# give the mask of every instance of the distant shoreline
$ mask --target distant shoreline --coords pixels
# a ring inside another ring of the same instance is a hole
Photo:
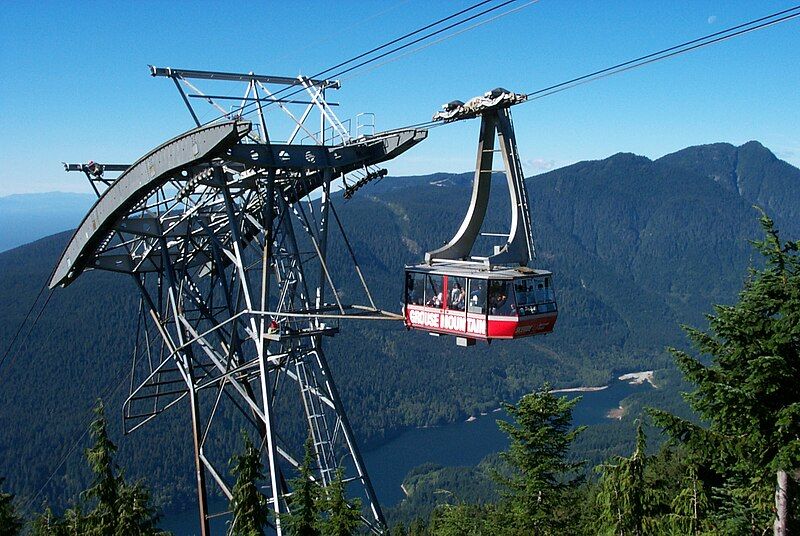
[[[626,409],[621,405],[614,409],[609,410],[606,414],[606,418],[620,420],[622,419],[626,412]]]
[[[646,382],[650,384],[652,388],[657,388],[654,382],[654,370],[650,370],[646,371],[643,371],[627,373],[619,376],[618,381],[626,381],[632,385],[641,385]],[[621,404],[617,407],[619,408],[609,410],[606,415],[606,418],[620,420],[627,414],[627,408]]]
[[[610,386],[605,385],[603,386],[594,386],[582,387],[566,388],[551,390],[550,393],[561,393],[584,392],[593,392],[605,390]]]
[[[650,383],[653,388],[657,387],[654,383],[654,370],[649,370],[647,371],[633,372],[622,375],[618,377],[618,380],[623,381],[627,381],[633,385],[640,385],[646,382]]]
[[[654,370],[648,370],[626,373],[617,377],[618,381],[626,382],[632,385],[641,385],[648,382],[654,388],[658,388],[654,382]],[[555,389],[548,391],[553,394],[576,393],[586,393],[602,391],[609,388],[609,384],[601,386],[585,386]],[[607,418],[621,420],[627,410],[621,405],[619,407],[608,411],[606,415]],[[464,422],[475,422],[479,416],[471,415]],[[494,412],[501,411],[503,408],[497,408],[490,411]],[[487,412],[480,412],[480,416],[485,416]]]

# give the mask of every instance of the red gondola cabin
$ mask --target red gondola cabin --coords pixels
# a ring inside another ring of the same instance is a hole
[[[474,344],[474,340],[514,339],[552,332],[557,318],[557,310],[551,272],[523,267],[489,270],[466,267],[462,264],[438,263],[434,265],[421,265],[406,267],[405,303],[404,314],[407,327],[440,334],[457,335],[460,344]]]

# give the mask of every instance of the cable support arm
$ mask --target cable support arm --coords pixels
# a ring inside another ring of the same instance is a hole
[[[237,73],[214,71],[165,68],[148,65],[152,77],[163,77],[189,79],[197,79],[227,81],[246,82],[254,81],[269,84],[287,85],[291,86],[303,84],[299,78],[265,75],[259,75],[252,73]],[[332,89],[338,89],[341,87],[338,81],[324,79],[308,78],[307,81],[315,86],[321,86]]]

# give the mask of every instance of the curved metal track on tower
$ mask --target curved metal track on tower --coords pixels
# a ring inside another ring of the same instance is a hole
[[[162,270],[160,247],[154,240],[166,233],[172,239],[169,244],[170,254],[180,265],[190,266],[209,261],[211,257],[183,238],[190,238],[193,230],[185,215],[208,211],[198,209],[199,201],[189,202],[199,187],[251,189],[258,177],[271,172],[275,174],[275,186],[289,205],[324,185],[326,176],[335,178],[351,171],[391,159],[425,139],[428,131],[415,129],[399,130],[367,137],[336,146],[245,143],[252,124],[244,121],[228,121],[190,130],[152,150],[128,168],[101,196],[81,223],[62,255],[50,282],[50,287],[67,286],[86,269],[103,269],[116,272],[137,273]],[[210,167],[216,160],[226,169],[228,179],[220,183],[212,180]],[[129,234],[152,239],[150,244],[138,248]],[[252,199],[246,205],[248,212],[256,212],[261,206],[260,200]],[[248,238],[257,230],[251,227],[243,231]],[[213,224],[213,214],[204,223]]]
[[[231,121],[192,130],[176,137],[146,154],[131,166],[107,189],[83,219],[62,255],[50,282],[50,287],[68,285],[87,268],[91,268],[92,256],[101,245],[108,242],[116,224],[140,203],[142,199],[155,189],[162,187],[166,181],[195,163],[219,155],[246,135],[250,130],[250,123]]]

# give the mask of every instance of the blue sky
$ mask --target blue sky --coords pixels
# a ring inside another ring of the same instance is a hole
[[[0,194],[52,191],[89,191],[81,177],[62,172],[60,160],[131,162],[158,144],[193,126],[170,80],[150,77],[146,65],[238,71],[283,75],[311,74],[472,3],[429,0],[207,3],[203,2],[0,2],[0,65],[4,77],[0,87]],[[690,145],[723,141],[739,144],[755,138],[794,165],[800,165],[800,68],[800,20],[796,20],[517,107],[513,111],[520,150],[528,175],[584,159],[599,159],[621,151],[657,157]],[[464,100],[497,86],[527,92],[791,6],[781,1],[593,1],[543,0],[511,15],[374,70],[343,78],[343,88],[329,97],[343,104],[336,112],[344,119],[364,111],[375,112],[379,131],[428,120],[442,103],[458,98]],[[473,166],[478,123],[470,121],[432,130],[427,141],[387,166],[391,174],[418,174],[439,171],[467,171]]]

